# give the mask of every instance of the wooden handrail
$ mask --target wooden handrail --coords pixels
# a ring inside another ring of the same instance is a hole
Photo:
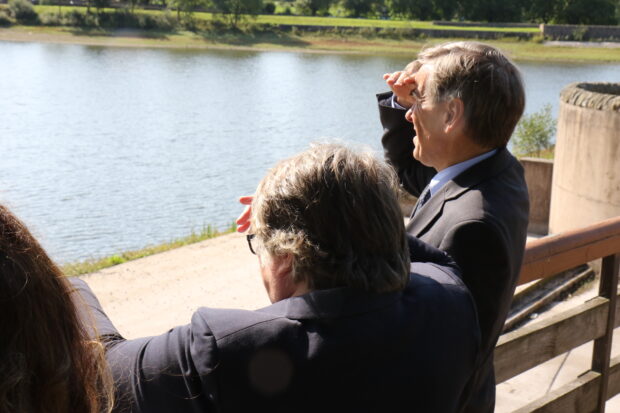
[[[601,413],[605,411],[606,400],[620,392],[620,358],[610,360],[614,328],[620,325],[620,298],[618,294],[618,282],[620,267],[620,216],[579,229],[539,239],[527,244],[518,284],[552,276],[602,257],[601,273],[598,296],[578,307],[552,317],[545,321],[516,330],[501,337],[495,350],[496,379],[499,383],[584,343],[594,340],[591,370],[570,383],[519,409],[515,413],[551,412],[574,413],[595,411]]]
[[[518,284],[523,284],[534,280],[551,276],[585,263],[616,253],[620,250],[620,215],[590,226],[553,235],[529,242],[526,247],[522,267]]]

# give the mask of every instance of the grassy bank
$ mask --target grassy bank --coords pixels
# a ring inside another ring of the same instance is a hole
[[[13,26],[9,28],[0,28],[0,40],[13,41],[66,43],[99,46],[141,47],[191,49],[285,50],[308,52],[318,52],[396,55],[413,56],[424,45],[453,40],[438,38],[387,38],[367,33],[344,33],[340,31],[326,31],[318,33],[273,31],[268,29],[250,29],[246,31],[214,32],[194,32],[188,31],[166,32],[130,30],[111,30],[40,26]],[[516,60],[559,62],[620,62],[620,48],[549,46],[536,42],[506,38],[501,40],[484,40],[505,51]]]
[[[247,19],[253,24],[315,26],[349,27],[368,28],[428,29],[447,30],[480,31],[489,31],[505,33],[523,32],[536,34],[540,32],[539,28],[504,27],[474,26],[460,26],[436,25],[431,21],[424,21],[389,19],[350,18],[344,17],[330,17],[287,15],[275,15],[261,15]],[[213,13],[200,12],[194,12],[191,17],[199,21],[210,22],[218,19]],[[58,6],[46,5],[41,5],[33,7],[39,15],[46,13],[58,13]],[[69,13],[73,11],[83,12],[85,7],[62,6],[62,13]],[[166,11],[154,10],[141,10],[134,13],[139,14],[162,15]],[[101,10],[106,13],[114,13],[117,9],[106,8]]]
[[[106,257],[97,259],[91,259],[63,265],[62,270],[67,276],[72,276],[90,273],[106,268],[148,256],[163,252],[223,235],[232,233],[236,231],[236,224],[232,223],[227,229],[220,231],[211,226],[204,227],[198,232],[193,231],[190,235],[172,240],[168,242],[135,250],[123,252]]]

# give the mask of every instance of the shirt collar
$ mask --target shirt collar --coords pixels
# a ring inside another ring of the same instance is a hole
[[[457,164],[452,165],[437,173],[431,180],[429,184],[429,188],[432,197],[437,192],[448,182],[456,177],[460,174],[474,165],[494,155],[497,151],[497,148]]]

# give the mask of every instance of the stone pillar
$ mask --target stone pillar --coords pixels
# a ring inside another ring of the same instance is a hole
[[[557,233],[591,224],[612,217],[620,215],[620,83],[574,83],[564,88],[561,93],[553,176],[549,229],[549,233]]]
[[[528,157],[519,159],[524,169],[525,178],[528,188],[528,193],[530,201],[530,211],[528,229],[528,233],[540,235],[548,235],[551,193],[553,169],[554,161],[552,160]]]

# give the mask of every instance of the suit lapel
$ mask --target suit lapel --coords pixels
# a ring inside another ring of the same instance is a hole
[[[439,217],[443,212],[445,203],[458,198],[463,194],[488,179],[497,175],[507,168],[511,166],[512,162],[516,162],[515,158],[504,148],[500,148],[496,154],[474,165],[447,183],[422,206],[415,214],[407,225],[407,232],[416,237],[419,237],[427,231]]]
[[[431,226],[432,224],[442,212],[445,199],[445,185],[441,190],[430,198],[423,206],[419,207],[408,223],[406,228],[407,232],[418,238],[425,231],[427,227]]]

